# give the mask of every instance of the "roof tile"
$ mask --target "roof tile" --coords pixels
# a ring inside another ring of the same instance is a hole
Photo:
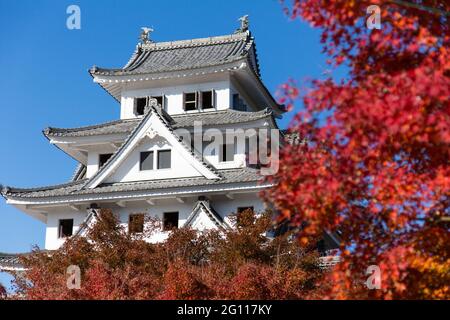
[[[187,40],[142,44],[139,45],[127,64],[121,69],[110,69],[93,67],[90,72],[94,75],[124,75],[157,73],[184,70],[215,66],[233,62],[246,57],[254,42],[249,32],[243,32],[231,35]],[[257,64],[253,66],[257,74],[259,74],[259,69]]]
[[[198,177],[171,179],[150,180],[146,181],[106,183],[100,185],[92,189],[82,189],[83,185],[87,182],[87,179],[60,185],[29,189],[5,188],[2,192],[5,197],[19,198],[44,198],[62,196],[81,195],[123,192],[141,191],[165,189],[196,186],[219,185],[233,183],[257,182],[261,181],[262,177],[257,169],[249,168],[234,169],[218,170],[223,178],[220,180],[214,180],[203,177]]]
[[[212,111],[195,113],[191,113],[179,115],[171,115],[171,117],[175,122],[171,125],[173,129],[193,127],[195,121],[201,121],[203,126],[221,125],[243,123],[257,120],[272,116],[270,110],[266,109],[258,112],[245,112],[228,109],[221,111]],[[114,121],[96,125],[74,128],[54,128],[50,127],[44,130],[44,134],[48,137],[78,137],[102,135],[113,134],[130,133],[140,122],[143,118],[139,118],[135,119],[127,119]]]

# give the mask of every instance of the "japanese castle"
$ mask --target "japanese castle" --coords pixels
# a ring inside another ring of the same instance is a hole
[[[152,29],[144,27],[135,51],[122,69],[107,69],[94,66],[89,72],[95,82],[110,94],[120,105],[120,120],[77,128],[47,128],[43,132],[48,141],[79,163],[71,180],[65,184],[30,189],[3,187],[1,193],[9,204],[46,224],[45,250],[57,250],[69,236],[80,234],[99,208],[112,209],[128,232],[141,232],[142,228],[135,221],[141,221],[144,214],[160,219],[161,231],[148,241],[163,241],[172,228],[187,226],[199,230],[215,228],[231,228],[229,216],[249,208],[258,213],[266,209],[258,195],[261,190],[270,186],[261,173],[262,163],[249,161],[257,152],[249,143],[250,137],[243,144],[226,138],[217,146],[209,148],[202,135],[211,130],[221,136],[227,131],[251,131],[256,138],[261,130],[279,133],[276,121],[285,113],[284,106],[277,103],[262,82],[254,38],[249,30],[247,17],[242,17],[239,29],[229,35],[179,41],[155,42],[150,37]],[[8,256],[2,260],[8,264]]]

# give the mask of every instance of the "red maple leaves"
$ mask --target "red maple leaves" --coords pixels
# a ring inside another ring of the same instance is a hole
[[[281,211],[280,219],[288,218],[295,225],[304,227],[299,235],[304,243],[312,236],[318,236],[323,230],[340,231],[342,240],[343,263],[331,274],[335,284],[330,292],[330,297],[425,298],[449,298],[450,268],[449,225],[444,221],[449,214],[450,178],[450,66],[448,18],[423,10],[395,5],[387,1],[373,1],[381,6],[382,30],[368,30],[363,26],[365,9],[369,4],[362,1],[318,1],[296,0],[289,11],[293,18],[299,17],[322,29],[322,40],[325,52],[332,57],[332,64],[337,65],[345,62],[349,68],[349,78],[338,84],[331,79],[312,82],[312,89],[302,98],[306,108],[296,115],[290,130],[298,133],[309,142],[305,145],[289,145],[281,152],[280,171],[275,178],[280,184],[264,195]],[[366,268],[372,264],[380,266],[383,280],[381,290],[368,290],[364,285]],[[284,99],[292,104],[296,92],[289,81]],[[436,5],[434,1],[420,1],[425,6]],[[442,10],[449,10],[449,4],[442,4]]]
[[[0,284],[0,300],[5,299],[6,299],[7,295],[7,291],[6,290],[3,286],[4,285]]]
[[[322,278],[323,272],[318,263],[318,255],[314,245],[307,249],[300,248],[297,242],[289,240],[289,233],[270,239],[261,235],[271,227],[271,219],[268,213],[258,217],[252,212],[241,213],[237,228],[221,233],[213,231],[200,234],[193,230],[186,228],[173,230],[165,243],[152,244],[142,241],[147,234],[131,235],[123,229],[110,211],[102,210],[99,220],[88,233],[87,238],[76,236],[68,240],[60,249],[50,253],[37,251],[21,259],[27,269],[22,275],[16,275],[15,284],[19,298],[34,299],[100,299],[104,300],[151,299],[301,299],[316,294],[321,289],[316,287],[318,280]],[[72,265],[79,266],[81,273],[79,290],[67,287],[68,275],[66,269]],[[148,230],[149,234],[156,230]]]

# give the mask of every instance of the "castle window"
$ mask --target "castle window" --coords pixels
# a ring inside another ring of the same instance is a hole
[[[212,90],[210,91],[204,91],[200,93],[201,97],[201,103],[202,109],[205,109],[214,108],[214,91]]]
[[[104,164],[110,159],[113,154],[100,154],[99,157],[99,166],[100,168],[103,167]]]
[[[144,229],[144,214],[130,214],[129,216],[129,220],[128,229],[130,234],[135,233],[143,233]]]
[[[177,212],[165,212],[163,216],[163,230],[166,231],[170,231],[171,229],[178,228],[179,213]]]
[[[73,219],[61,219],[60,221],[59,219],[58,237],[60,238],[64,238],[72,236],[73,232]]]
[[[143,97],[144,98],[135,98],[135,114],[138,115],[144,115],[146,103],[147,103],[147,98]]]
[[[254,207],[252,206],[248,206],[250,207],[238,207],[237,210],[237,214],[240,214],[246,211],[250,211],[252,212],[254,211]]]
[[[141,171],[148,170],[153,170],[153,151],[150,151],[146,152],[141,152],[140,155],[140,169]]]
[[[183,97],[184,103],[184,110],[187,111],[197,110],[197,92],[193,92],[189,93],[184,93]]]
[[[158,151],[157,168],[160,169],[167,169],[171,168],[171,150],[160,150]]]
[[[233,144],[223,144],[219,151],[220,151],[219,156],[219,161],[221,162],[225,162],[234,161],[235,147],[235,145]]]

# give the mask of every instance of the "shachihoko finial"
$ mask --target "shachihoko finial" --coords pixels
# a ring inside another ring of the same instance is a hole
[[[156,99],[155,98],[147,97],[145,109],[144,107],[144,114],[147,114],[153,108],[151,107],[158,108],[158,103]]]
[[[237,20],[240,21],[240,28],[237,29],[235,33],[244,32],[248,31],[249,27],[249,22],[248,15],[244,15]]]
[[[140,40],[142,44],[143,44],[154,42],[150,39],[150,35],[154,30],[153,28],[145,27],[141,27],[142,31],[140,36]]]

